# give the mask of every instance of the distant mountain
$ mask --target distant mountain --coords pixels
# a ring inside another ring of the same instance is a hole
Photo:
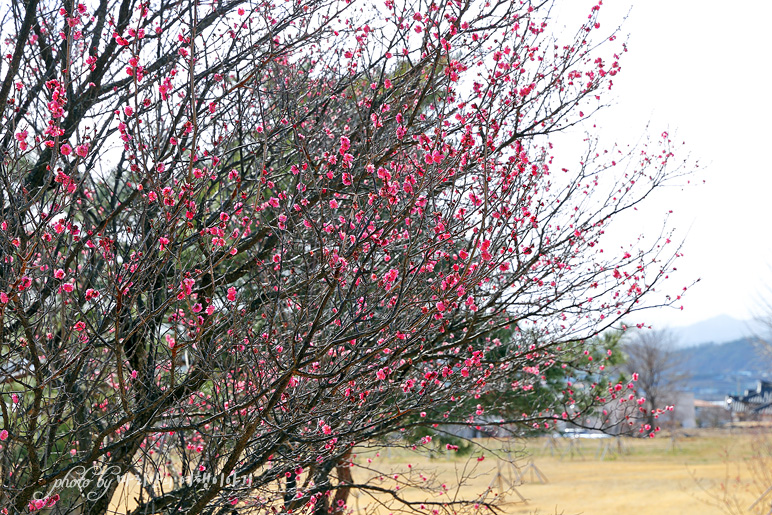
[[[693,392],[696,398],[707,400],[721,400],[728,394],[738,394],[747,389],[754,388],[757,380],[772,378],[772,356],[767,349],[762,348],[755,339],[745,338],[720,344],[707,344],[679,349],[676,354],[682,370],[690,374],[690,378],[687,383],[688,390]]]
[[[746,389],[754,389],[758,380],[772,380],[772,345],[765,347],[758,340],[770,331],[756,320],[739,320],[727,315],[721,315],[689,326],[672,327],[668,329],[675,337],[674,358],[682,371],[689,375],[685,388],[701,400],[724,400],[727,394],[742,394]],[[767,337],[768,341],[772,342],[772,337]]]
[[[722,343],[734,341],[744,338],[752,338],[764,332],[763,326],[754,320],[739,320],[727,315],[721,315],[687,326],[674,327],[670,329],[678,339],[679,347],[685,347],[709,343]]]

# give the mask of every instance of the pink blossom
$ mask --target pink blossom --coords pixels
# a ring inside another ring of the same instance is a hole
[[[72,147],[67,143],[65,143],[61,145],[60,149],[60,153],[65,156],[69,155],[72,151]]]
[[[65,274],[63,270],[61,269],[57,269],[54,273],[54,277],[57,279],[61,279],[64,278]]]
[[[350,148],[351,147],[349,138],[345,136],[341,136],[340,141],[340,146],[339,153],[342,154],[346,153]]]
[[[84,158],[87,156],[89,147],[85,144],[81,144],[83,145],[78,145],[76,148],[76,154],[81,157]]]
[[[7,430],[5,429],[4,429],[0,431],[0,440],[4,441],[7,440],[7,439],[9,435]]]
[[[23,291],[29,288],[32,284],[32,280],[31,278],[27,276],[23,276],[20,283],[17,288],[19,291]]]
[[[194,279],[189,277],[182,280],[179,286],[181,297],[179,295],[178,298],[181,299],[192,294],[192,290],[195,283]]]
[[[236,291],[235,287],[229,287],[227,295],[227,299],[232,302],[235,301],[236,297]]]
[[[68,292],[68,293],[73,291],[74,287],[71,283],[66,283],[62,285],[62,289],[66,292]]]

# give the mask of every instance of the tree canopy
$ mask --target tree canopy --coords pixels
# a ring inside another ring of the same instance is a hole
[[[629,313],[667,277],[678,254],[665,232],[653,242],[632,238],[628,248],[604,248],[604,231],[679,171],[666,134],[650,148],[602,150],[593,142],[572,168],[556,169],[550,134],[574,125],[600,107],[618,72],[625,45],[599,26],[600,1],[569,35],[550,33],[550,2],[386,1],[377,5],[361,1],[134,0],[21,0],[5,6],[2,29],[7,51],[0,69],[0,207],[0,376],[0,505],[10,514],[49,508],[56,513],[105,514],[124,475],[169,474],[174,484],[140,489],[130,513],[229,513],[233,509],[285,513],[342,513],[351,488],[387,497],[390,508],[454,512],[490,506],[478,498],[414,503],[393,488],[349,472],[355,446],[420,426],[439,424],[551,427],[559,420],[581,420],[587,409],[624,398],[617,386],[588,380],[605,362],[604,348],[586,343]],[[87,480],[81,490],[61,488],[61,480],[74,476]],[[575,393],[571,378],[583,378],[586,394]],[[543,390],[560,375],[567,386]]]

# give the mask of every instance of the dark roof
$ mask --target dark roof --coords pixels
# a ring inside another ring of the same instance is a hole
[[[11,362],[1,365],[0,366],[0,384],[4,383],[11,382],[15,379],[18,379],[25,376],[35,369],[25,358],[20,362]]]
[[[744,412],[762,414],[772,414],[772,382],[759,380],[755,390],[746,390],[744,395],[737,396],[727,395],[727,407],[730,411],[737,412]]]

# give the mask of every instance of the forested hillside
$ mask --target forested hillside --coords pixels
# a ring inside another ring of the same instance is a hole
[[[765,354],[765,350],[753,339],[745,338],[721,344],[707,344],[678,350],[677,354],[682,360],[683,368],[692,375],[688,382],[688,389],[694,392],[697,398],[708,400],[722,399],[727,394],[733,394],[746,389],[754,387],[757,380],[772,377],[772,355]]]

